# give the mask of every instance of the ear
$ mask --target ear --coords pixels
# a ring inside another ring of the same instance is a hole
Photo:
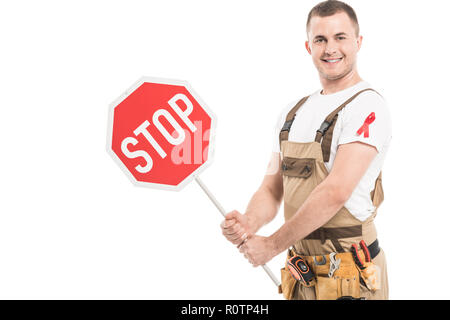
[[[360,35],[357,40],[358,51],[360,50],[362,43],[363,37]]]
[[[309,42],[307,41],[305,41],[305,47],[308,53],[311,55],[311,49],[309,45]]]

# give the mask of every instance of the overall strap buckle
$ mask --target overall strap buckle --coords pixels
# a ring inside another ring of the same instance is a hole
[[[281,132],[285,131],[289,132],[292,125],[294,121],[295,117],[293,119],[289,120],[286,121],[283,126],[281,130]]]
[[[324,121],[321,125],[319,129],[315,132],[319,133],[323,136],[330,126],[331,124],[331,122]]]

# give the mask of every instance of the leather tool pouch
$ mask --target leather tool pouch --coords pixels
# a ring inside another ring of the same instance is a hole
[[[361,297],[360,284],[360,272],[353,259],[351,253],[342,253],[335,256],[341,260],[338,270],[337,269],[332,277],[328,277],[328,274],[330,266],[329,256],[326,256],[326,262],[322,265],[316,265],[314,262],[313,257],[305,257],[315,274],[315,280],[308,287],[314,287],[317,300],[335,300],[342,297],[350,297],[357,299]],[[293,299],[296,285],[300,285],[305,286],[305,284],[298,281],[294,278],[288,268],[284,267],[281,271],[281,278],[282,282],[281,287],[284,298],[291,301]],[[294,255],[288,251],[288,260]],[[322,256],[316,256],[317,261],[321,261]]]
[[[313,174],[315,167],[315,159],[311,159],[303,158],[301,159],[288,157],[284,157],[282,163],[282,168],[283,174],[287,176],[307,179]]]
[[[381,272],[379,267],[372,262],[366,262],[364,265],[364,269],[360,270],[361,274],[361,278],[362,278],[367,288],[372,291],[375,291],[380,289],[381,285],[380,280],[381,282],[380,274]]]
[[[297,280],[293,278],[293,277],[288,269],[288,268],[285,267],[281,269],[281,290],[285,299],[290,300],[292,300],[294,294],[295,286],[297,282]]]
[[[350,253],[345,253],[336,255],[336,258],[342,259],[338,270],[337,269],[332,277],[328,277],[329,266],[330,266],[329,258],[327,255],[327,263],[319,266],[315,265],[315,270],[317,283],[315,287],[316,299],[319,300],[335,300],[342,297],[347,297],[360,298],[360,294],[359,271],[353,260],[353,259]]]
[[[317,276],[317,283],[315,288],[316,298],[318,300],[335,300],[339,298],[344,297],[360,298],[360,291],[359,276],[351,278],[343,278],[335,276],[330,278],[327,276]]]
[[[306,287],[313,287],[316,283],[315,279],[311,279],[313,280],[307,285],[303,282],[296,280],[289,269],[287,265],[288,260],[295,256],[299,256],[295,254],[290,250],[288,250],[285,267],[281,269],[281,288],[280,293],[283,293],[284,298],[288,300],[293,300],[296,285],[302,285]]]

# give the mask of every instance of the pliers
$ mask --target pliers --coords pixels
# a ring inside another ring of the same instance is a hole
[[[352,254],[355,262],[360,269],[363,270],[366,268],[365,263],[371,262],[371,258],[370,253],[366,245],[364,240],[361,240],[359,244],[361,248],[363,251],[365,257],[364,261],[360,256],[359,257],[357,244],[352,244],[351,251]]]

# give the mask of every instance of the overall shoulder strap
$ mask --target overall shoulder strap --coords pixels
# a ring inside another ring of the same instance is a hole
[[[305,96],[307,97],[302,98],[289,112],[286,117],[285,123],[284,124],[281,130],[279,135],[280,147],[281,149],[281,142],[285,140],[288,140],[289,132],[295,118],[296,114],[296,113],[300,108],[307,100],[310,96]]]
[[[358,96],[362,93],[366,91],[372,91],[376,92],[374,89],[368,88],[358,92],[351,97],[342,104],[327,116],[325,120],[317,131],[315,141],[321,143],[322,150],[323,156],[323,161],[327,162],[329,161],[331,145],[332,142],[333,132],[338,116],[338,113]]]
[[[357,97],[357,96],[366,91],[373,91],[380,95],[375,89],[368,88],[358,92],[347,100],[341,105],[331,113],[327,116],[325,120],[317,131],[315,141],[321,143],[322,152],[323,156],[323,161],[328,163],[329,159],[334,127],[336,123],[338,117],[338,113],[347,105]],[[382,184],[382,173],[381,171],[376,180],[374,189],[371,193],[371,198],[374,206],[377,208],[380,206],[384,199],[384,194]]]

